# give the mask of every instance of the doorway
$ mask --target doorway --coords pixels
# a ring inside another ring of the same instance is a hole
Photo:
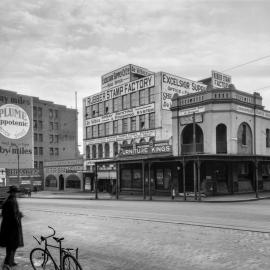
[[[62,174],[59,176],[59,190],[64,190],[64,178]]]

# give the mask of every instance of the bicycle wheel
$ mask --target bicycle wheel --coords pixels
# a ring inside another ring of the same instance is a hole
[[[65,256],[64,254],[63,261],[63,270],[82,270],[82,268],[78,261],[77,260],[74,256],[70,254],[66,254]]]
[[[48,252],[41,248],[35,248],[31,251],[30,256],[30,261],[32,266],[34,270],[41,270],[39,269],[46,270],[57,270],[57,267],[52,259],[51,255]]]

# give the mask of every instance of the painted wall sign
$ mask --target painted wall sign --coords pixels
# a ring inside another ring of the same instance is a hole
[[[19,156],[19,164],[20,168],[32,168],[34,156],[33,155],[33,137],[32,116],[33,112],[32,97],[17,94],[16,92],[0,90],[0,167],[4,167],[8,169],[17,168],[18,154]]]
[[[135,147],[131,146],[123,147],[120,152],[119,155],[120,157],[123,156],[145,155],[149,155],[164,154],[171,154],[172,152],[172,145],[169,145],[168,142],[164,142],[160,143],[157,142],[153,144],[155,145],[150,146],[149,144],[145,145],[138,145]]]
[[[148,76],[152,74],[153,73],[144,68],[134,65],[129,64],[125,66],[101,76],[101,85],[102,91],[108,90],[109,89],[120,85],[125,83],[129,83],[131,80],[131,73],[144,76]]]
[[[229,86],[231,83],[231,76],[227,75],[217,71],[212,71],[212,84],[213,88],[229,88]]]
[[[30,121],[28,115],[24,109],[17,105],[13,104],[7,104],[0,106],[0,133],[4,136],[10,139],[19,139],[25,136],[29,130],[30,126]]]
[[[156,135],[156,130],[145,130],[147,131],[143,131],[131,133],[117,135],[113,136],[103,137],[104,138],[91,139],[87,145],[91,145],[100,143],[111,142],[127,140],[142,138],[155,137]]]
[[[138,107],[125,110],[114,113],[111,113],[111,114],[98,117],[90,119],[87,119],[85,123],[86,123],[86,127],[98,124],[100,124],[116,120],[118,120],[129,117],[146,114],[154,112],[155,107],[153,102],[152,104],[150,104]]]
[[[154,75],[150,75],[141,79],[126,83],[120,85],[94,95],[87,97],[85,102],[86,106],[92,105],[101,102],[124,95],[141,90],[146,88],[153,87],[155,84],[155,80]]]
[[[183,116],[190,115],[194,113],[197,114],[197,113],[201,113],[205,112],[205,107],[197,107],[193,108],[184,110],[180,110],[178,113],[179,116]]]
[[[81,159],[69,159],[71,160],[66,160],[50,161],[44,162],[44,167],[55,166],[64,166],[77,165],[81,165],[83,164],[83,160]]]
[[[243,106],[237,106],[237,109],[235,109],[239,112],[245,113],[250,115],[254,115],[254,109],[252,108],[247,107]],[[256,109],[255,111],[255,115],[258,116],[259,116],[270,119],[270,113],[269,111],[265,111]]]
[[[171,100],[174,94],[176,93],[181,96],[186,94],[193,93],[206,90],[207,86],[202,83],[197,82],[170,74],[162,72],[161,74],[162,78],[162,109],[166,110],[170,110],[172,102]]]
[[[193,119],[193,115],[188,115],[180,117],[180,123],[181,125],[185,125],[193,123]],[[202,114],[197,114],[196,112],[195,116],[195,120],[194,122],[197,123],[201,123],[203,122],[203,118]]]

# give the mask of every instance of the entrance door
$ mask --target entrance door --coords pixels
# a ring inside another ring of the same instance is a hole
[[[62,174],[59,176],[59,190],[64,190],[64,178]]]

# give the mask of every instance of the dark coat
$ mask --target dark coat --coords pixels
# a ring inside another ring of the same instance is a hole
[[[15,249],[24,245],[23,240],[23,238],[21,220],[22,215],[19,209],[17,201],[16,196],[10,195],[5,201],[2,206],[2,220],[0,234],[0,246],[5,247],[9,247]]]

